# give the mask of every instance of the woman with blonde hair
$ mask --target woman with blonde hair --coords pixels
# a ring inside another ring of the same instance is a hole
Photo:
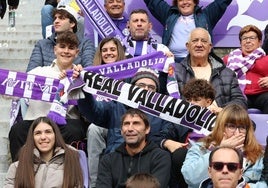
[[[34,120],[29,130],[25,145],[21,148],[18,161],[11,164],[7,173],[4,185],[4,188],[26,188],[45,187],[80,188],[84,187],[83,174],[79,161],[79,154],[76,149],[66,145],[62,137],[58,127],[53,121],[46,117],[40,117]]]
[[[238,149],[242,151],[244,155],[243,171],[243,177],[247,183],[251,183],[255,182],[260,181],[262,169],[263,169],[263,149],[256,139],[254,134],[254,130],[252,122],[248,115],[247,111],[241,106],[237,104],[230,104],[225,107],[218,115],[216,120],[215,125],[210,135],[206,136],[195,143],[191,141],[192,147],[188,151],[183,165],[181,170],[183,174],[185,180],[190,187],[198,187],[202,180],[208,178],[209,155],[212,150],[216,147],[220,147],[225,146],[234,148]]]

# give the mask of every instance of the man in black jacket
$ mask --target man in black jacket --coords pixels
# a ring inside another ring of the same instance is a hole
[[[124,139],[124,143],[119,146],[114,152],[104,155],[100,162],[96,187],[101,188],[121,188],[125,187],[125,183],[127,179],[131,176],[136,173],[147,173],[151,174],[157,178],[161,185],[161,188],[167,188],[170,176],[170,169],[171,165],[170,156],[166,151],[160,149],[155,143],[149,142],[146,138],[150,131],[150,127],[149,122],[146,115],[141,111],[137,109],[130,109],[122,116],[121,133]]]

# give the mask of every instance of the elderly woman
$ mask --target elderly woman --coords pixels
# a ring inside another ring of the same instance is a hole
[[[186,181],[191,188],[199,187],[200,182],[204,179],[208,178],[209,154],[216,147],[222,146],[226,146],[235,148],[239,149],[243,151],[244,157],[243,170],[244,168],[243,176],[244,180],[251,186],[255,187],[266,187],[267,185],[264,181],[256,183],[256,185],[253,185],[253,181],[254,182],[260,181],[262,169],[263,169],[263,150],[261,145],[257,141],[254,135],[254,131],[253,127],[252,122],[249,117],[247,111],[242,107],[237,104],[230,104],[223,109],[218,115],[213,130],[210,135],[206,136],[196,143],[191,142],[192,146],[188,151],[183,165],[181,170]]]
[[[260,29],[253,25],[247,25],[240,30],[239,37],[241,48],[232,51],[229,55],[224,57],[224,60],[228,67],[236,72],[240,86],[242,92],[246,95],[248,104],[248,108],[256,108],[262,111],[263,113],[268,114],[268,65],[267,67],[268,58],[264,51],[261,47],[262,39],[262,33]]]

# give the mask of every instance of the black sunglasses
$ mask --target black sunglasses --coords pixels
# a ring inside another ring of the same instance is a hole
[[[227,166],[228,171],[233,172],[234,172],[239,168],[241,168],[239,163],[233,163],[229,162],[231,163],[217,162],[212,162],[210,166],[215,170],[218,171],[222,171],[225,165]]]

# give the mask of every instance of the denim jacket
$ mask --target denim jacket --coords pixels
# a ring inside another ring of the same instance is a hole
[[[164,29],[162,39],[162,43],[168,46],[171,38],[171,35],[173,31],[175,24],[181,14],[176,6],[170,6],[166,1],[162,0],[144,0],[145,3],[148,8],[152,14],[164,27]],[[214,0],[214,1],[204,8],[197,6],[195,7],[194,12],[194,18],[196,27],[200,27],[204,28],[209,31],[209,32],[212,37],[212,31],[217,23],[221,18],[225,12],[228,6],[231,4],[232,0]]]

